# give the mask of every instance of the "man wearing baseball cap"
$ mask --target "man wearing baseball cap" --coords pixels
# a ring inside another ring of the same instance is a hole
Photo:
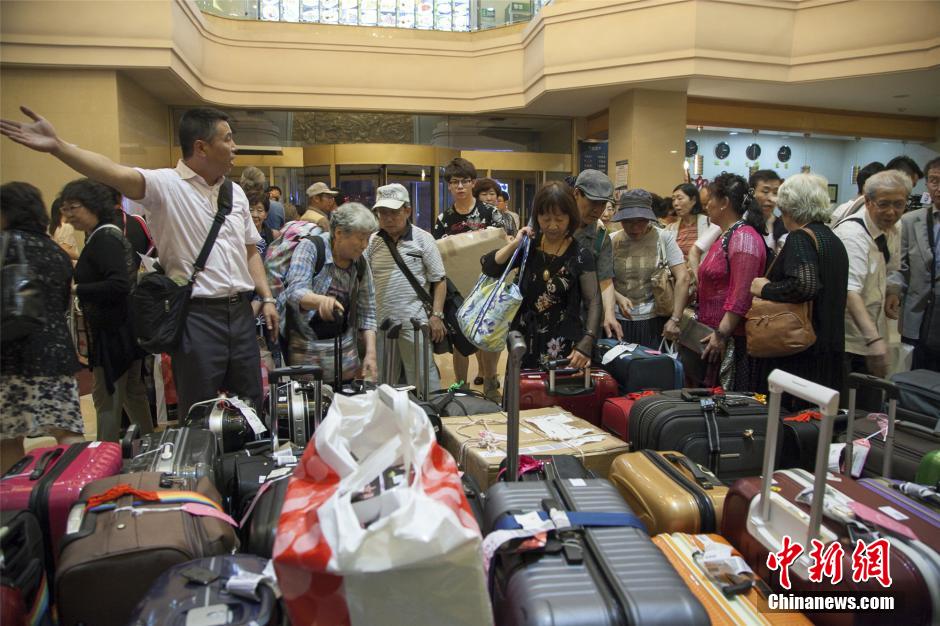
[[[412,209],[407,189],[401,184],[393,183],[377,188],[374,209],[378,217],[380,230],[372,235],[364,254],[372,270],[375,289],[377,320],[390,319],[403,323],[398,342],[400,365],[404,370],[408,384],[417,385],[422,363],[414,363],[414,348],[416,339],[410,321],[411,317],[429,321],[432,342],[436,343],[444,339],[443,309],[446,293],[445,270],[439,250],[432,235],[411,223]],[[440,377],[433,359],[430,364],[429,380],[430,390],[440,389]],[[420,296],[392,254],[393,247],[420,288]],[[385,338],[381,333],[376,344],[379,363],[383,359]],[[389,383],[394,384],[399,381],[399,366],[395,365],[391,373]]]
[[[597,275],[603,303],[604,319],[603,324],[606,336],[621,338],[621,327],[614,313],[613,260],[611,241],[605,230],[599,227],[599,219],[603,213],[607,204],[613,197],[613,186],[607,174],[597,170],[588,169],[581,171],[574,184],[574,193],[582,221],[581,225],[574,237],[583,248],[591,251],[595,259]]]
[[[317,182],[308,187],[306,193],[308,200],[307,210],[301,217],[302,220],[316,223],[325,231],[329,231],[329,215],[336,207],[336,197],[338,193],[322,182]]]

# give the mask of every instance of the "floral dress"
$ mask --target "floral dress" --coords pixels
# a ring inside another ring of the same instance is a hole
[[[590,357],[600,323],[601,307],[593,255],[574,241],[558,256],[543,253],[538,247],[541,236],[537,236],[529,253],[521,283],[523,298],[519,311],[511,324],[511,329],[520,331],[526,339],[528,349],[522,364],[524,368],[543,368],[549,360],[565,358],[575,349]],[[495,250],[482,258],[483,273],[499,278],[507,265],[495,263]],[[582,319],[582,300],[587,304],[587,315]],[[513,266],[521,265],[521,256]]]

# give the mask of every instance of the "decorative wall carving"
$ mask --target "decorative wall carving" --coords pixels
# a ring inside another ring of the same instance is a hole
[[[353,112],[298,112],[293,114],[292,140],[304,144],[392,143],[397,144],[414,144],[415,116],[408,114]]]

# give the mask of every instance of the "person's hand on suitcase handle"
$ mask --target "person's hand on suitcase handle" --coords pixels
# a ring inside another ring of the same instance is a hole
[[[345,310],[343,306],[336,298],[329,296],[314,294],[317,312],[321,319],[328,322],[334,321],[334,315],[341,316],[344,314]]]

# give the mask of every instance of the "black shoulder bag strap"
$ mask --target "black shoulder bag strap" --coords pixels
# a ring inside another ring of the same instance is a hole
[[[940,348],[940,340],[936,336],[934,320],[940,313],[937,309],[936,287],[937,281],[936,265],[937,245],[934,231],[933,206],[926,207],[927,215],[927,234],[931,255],[929,266],[931,278],[919,334],[920,342],[932,351]]]
[[[426,308],[429,315],[433,312],[433,300],[429,294],[419,283],[411,271],[407,266],[401,256],[388,234],[383,231],[379,231],[379,235],[385,243],[397,266],[402,272]]]
[[[227,215],[231,214],[233,203],[233,182],[229,179],[225,179],[220,188],[217,203],[218,210],[215,215],[207,237],[194,263],[192,274],[189,281],[190,286],[194,284],[199,272],[203,271],[214,243],[219,233]]]

